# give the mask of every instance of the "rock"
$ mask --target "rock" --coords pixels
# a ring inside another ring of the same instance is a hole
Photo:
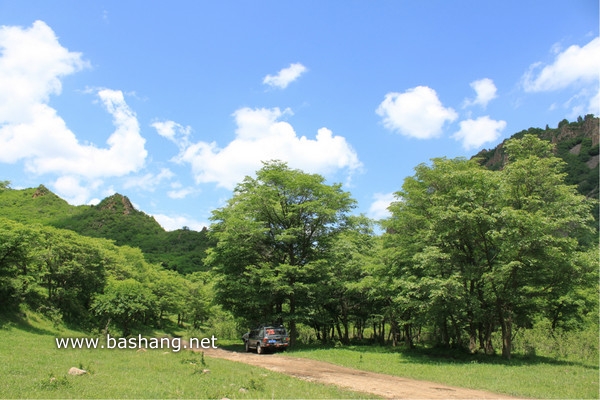
[[[242,387],[242,388],[239,389],[239,393],[247,393],[248,391],[248,389]]]
[[[69,375],[83,375],[87,373],[87,371],[85,370],[74,367],[71,367],[68,372]]]
[[[207,374],[211,372],[210,371],[209,369],[203,369],[202,372],[203,374]]]

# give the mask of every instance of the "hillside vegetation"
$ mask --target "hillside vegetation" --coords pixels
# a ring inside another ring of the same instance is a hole
[[[97,206],[72,206],[42,185],[38,187],[20,190],[11,190],[5,183],[0,192],[0,216],[24,223],[37,223],[70,230],[85,236],[113,240],[116,245],[125,245],[141,249],[148,262],[161,264],[165,269],[173,270],[184,274],[206,270],[203,261],[206,250],[210,245],[206,230],[199,232],[183,227],[177,230],[167,232],[151,216],[135,209],[128,198],[117,193],[104,199]]]
[[[530,128],[514,134],[511,138],[521,139],[525,134],[531,134],[541,139],[549,141],[555,146],[555,155],[565,161],[566,183],[576,185],[579,192],[587,197],[599,199],[599,133],[600,119],[588,114],[585,118],[580,117],[572,123],[565,119],[558,124],[557,128]],[[475,156],[485,166],[493,170],[500,170],[507,161],[504,145],[505,141],[493,149],[483,150]]]

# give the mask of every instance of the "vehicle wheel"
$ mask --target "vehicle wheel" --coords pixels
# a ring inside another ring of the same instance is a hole
[[[257,354],[262,354],[264,353],[264,349],[260,346],[260,343],[257,343],[257,349],[256,347]]]
[[[250,352],[249,341],[246,341],[245,344],[245,350],[246,352]]]

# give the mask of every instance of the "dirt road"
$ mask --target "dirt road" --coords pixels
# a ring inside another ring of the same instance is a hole
[[[204,349],[204,354],[208,357],[215,357],[257,366],[296,377],[305,380],[334,385],[356,391],[394,399],[508,399],[512,397],[488,392],[448,386],[432,382],[415,380],[347,368],[324,362],[275,354],[259,355],[252,353],[245,353],[216,349]]]

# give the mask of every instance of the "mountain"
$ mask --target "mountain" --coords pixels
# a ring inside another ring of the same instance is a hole
[[[511,138],[520,138],[527,134],[533,134],[542,139],[552,142],[555,146],[556,155],[566,162],[566,182],[572,185],[576,185],[579,192],[589,198],[599,199],[599,143],[600,137],[599,133],[600,119],[590,114],[584,118],[580,117],[574,122],[570,122],[566,119],[560,122],[556,128],[530,128],[514,134]],[[505,141],[495,148],[481,151],[474,157],[479,159],[482,165],[493,170],[501,169],[507,160],[504,148]]]
[[[148,243],[154,242],[154,238],[166,232],[151,216],[135,209],[127,197],[117,193],[104,199],[97,206],[90,206],[71,216],[55,222],[53,225],[59,228],[72,230],[84,236],[109,238],[114,240],[117,245],[127,245],[150,250]]]
[[[24,223],[38,223],[71,230],[85,236],[111,239],[118,245],[125,245],[141,248],[148,262],[161,264],[165,268],[175,270],[181,273],[189,273],[205,269],[203,261],[206,249],[210,246],[206,229],[200,232],[184,229],[166,232],[154,218],[136,209],[127,197],[120,194],[115,194],[104,199],[97,206],[72,206],[42,185],[36,188],[17,190],[10,189],[5,182],[0,188],[0,215]]]

